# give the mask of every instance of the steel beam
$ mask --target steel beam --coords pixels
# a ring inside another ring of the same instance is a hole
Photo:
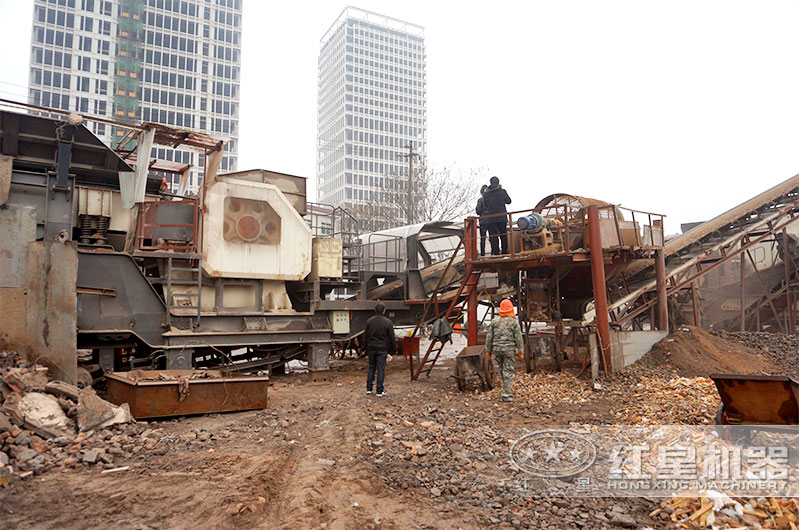
[[[665,258],[663,248],[655,250],[656,279],[657,301],[657,330],[669,331],[666,279]]]
[[[600,340],[600,347],[606,373],[611,373],[610,344],[610,333],[609,318],[606,294],[606,283],[602,244],[600,230],[599,212],[596,204],[589,207],[587,215],[590,253],[591,257],[592,281],[595,300],[595,314]]]
[[[727,254],[722,258],[712,264],[708,268],[703,269],[691,276],[680,281],[676,281],[675,278],[678,273],[685,272],[689,267],[697,262],[696,258],[685,263],[671,272],[669,278],[673,280],[674,286],[667,290],[667,295],[669,296],[686,287],[700,277],[713,270],[757,244],[776,233],[795,221],[794,215],[790,215],[788,219],[784,220],[771,231],[763,234],[756,239],[750,241],[745,245]],[[651,300],[621,317],[616,320],[616,324],[622,324],[635,317],[652,306],[655,300]],[[626,303],[631,303],[644,293],[652,289],[654,282],[651,282],[635,292],[635,296],[631,298],[627,297],[624,299]],[[748,234],[738,234],[731,239],[735,240],[741,238],[743,239]],[[722,248],[721,244],[714,249]],[[621,305],[619,301],[614,306]],[[726,240],[729,245],[731,240]]]
[[[474,272],[467,280],[468,282],[467,286],[468,290],[467,295],[467,334],[468,346],[474,346],[478,344],[477,315],[477,276]],[[470,260],[477,259],[478,254],[477,249],[477,219],[473,217],[469,217],[466,221],[465,234],[465,259]]]

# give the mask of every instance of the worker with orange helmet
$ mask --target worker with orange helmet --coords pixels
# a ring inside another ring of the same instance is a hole
[[[501,401],[512,401],[512,385],[515,366],[515,355],[522,352],[524,348],[523,338],[520,326],[515,316],[514,306],[509,299],[503,299],[500,306],[499,316],[493,319],[489,327],[485,343],[487,354],[494,354],[502,379],[503,387]]]

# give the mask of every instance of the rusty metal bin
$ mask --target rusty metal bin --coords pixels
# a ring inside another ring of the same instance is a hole
[[[267,406],[267,394],[269,378],[265,376],[250,376],[214,370],[158,370],[150,371],[136,370],[129,372],[117,372],[106,374],[109,401],[118,405],[128,403],[132,415],[137,419],[157,418],[173,416],[262,409]]]
[[[458,389],[461,391],[465,390],[469,381],[475,379],[479,384],[482,391],[490,390],[494,388],[494,383],[495,369],[493,357],[486,354],[486,349],[484,345],[467,346],[457,355],[454,367],[454,373],[451,377],[456,379]]]
[[[711,374],[710,377],[716,385],[721,401],[717,414],[717,424],[770,425],[797,425],[799,417],[798,392],[798,382],[788,376],[725,374]]]

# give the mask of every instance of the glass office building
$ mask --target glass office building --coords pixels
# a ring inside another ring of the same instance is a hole
[[[397,195],[385,190],[407,190],[408,168],[407,156],[410,144],[423,160],[426,148],[426,95],[424,29],[420,26],[349,6],[341,14],[322,38],[318,66],[317,194],[319,202],[356,208],[360,205],[386,202],[387,208],[396,208],[395,219],[402,222],[405,209],[404,204],[397,204]]]
[[[242,8],[241,0],[34,0],[29,89],[29,103],[130,123],[152,122],[207,133],[227,140],[220,171],[234,171],[237,165]],[[154,148],[152,157],[191,165],[190,190],[195,191],[202,175],[203,156],[196,152]],[[123,129],[91,121],[92,132],[114,147],[124,135]]]

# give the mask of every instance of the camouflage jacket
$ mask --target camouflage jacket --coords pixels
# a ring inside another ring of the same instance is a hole
[[[518,353],[523,351],[524,347],[523,339],[519,323],[515,317],[496,317],[491,322],[486,339],[486,350],[490,352]]]

